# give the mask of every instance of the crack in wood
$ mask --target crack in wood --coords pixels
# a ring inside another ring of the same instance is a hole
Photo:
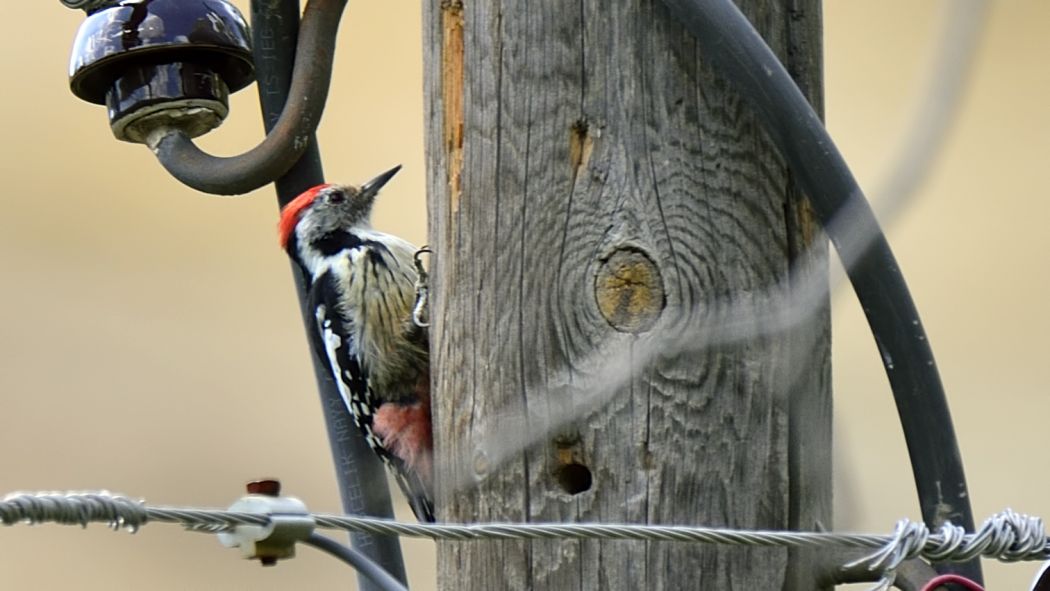
[[[450,190],[450,205],[453,213],[458,212],[461,193],[461,178],[464,161],[463,152],[464,103],[463,99],[464,77],[464,27],[463,4],[461,0],[445,0],[441,5],[443,39],[442,56],[443,132],[448,165],[447,178]]]
[[[585,169],[588,165],[593,149],[594,141],[594,134],[591,133],[591,126],[585,119],[577,119],[570,127],[570,162],[572,169],[572,187],[576,184],[580,171]]]

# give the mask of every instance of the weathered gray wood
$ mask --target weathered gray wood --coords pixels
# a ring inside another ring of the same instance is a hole
[[[701,59],[692,38],[671,20],[658,0],[584,0],[576,4],[547,0],[423,1],[430,241],[433,248],[432,352],[439,518],[451,521],[573,521],[719,525],[786,529],[830,524],[830,388],[826,302],[805,326],[687,352],[664,350],[650,359],[655,336],[671,327],[715,317],[723,308],[793,281],[791,263],[806,244],[822,244],[811,216],[791,191],[788,173],[750,112]],[[806,589],[806,557],[777,549],[735,549],[670,543],[507,541],[439,544],[439,580],[442,589]],[[818,105],[820,101],[820,1],[747,0],[742,7]]]

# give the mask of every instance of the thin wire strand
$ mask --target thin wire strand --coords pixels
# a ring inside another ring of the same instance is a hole
[[[987,23],[990,4],[987,0],[944,0],[940,9],[942,24],[937,45],[931,59],[931,65],[924,70],[925,89],[912,114],[907,135],[898,142],[898,148],[888,152],[895,156],[870,193],[872,205],[881,221],[885,223],[900,213],[925,182],[939,157],[961,110],[967,84],[974,69],[974,64]]]
[[[937,576],[929,581],[922,587],[921,591],[933,591],[942,586],[949,584],[953,584],[968,591],[985,591],[983,587],[975,582],[965,577],[953,574],[946,574]]]

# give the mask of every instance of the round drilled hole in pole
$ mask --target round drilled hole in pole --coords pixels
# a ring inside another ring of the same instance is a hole
[[[595,295],[598,308],[602,315],[613,328],[621,332],[640,333],[649,330],[656,322],[665,306],[666,300],[660,269],[648,254],[634,247],[620,247],[601,260],[595,280]]]
[[[593,480],[591,472],[585,465],[573,462],[560,467],[555,471],[555,476],[559,484],[564,491],[571,495],[575,495],[585,492],[591,488]]]

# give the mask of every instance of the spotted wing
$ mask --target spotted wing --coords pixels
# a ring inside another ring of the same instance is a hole
[[[370,447],[393,473],[418,519],[431,522],[435,520],[433,506],[427,488],[417,473],[408,468],[403,460],[390,452],[373,429],[374,416],[380,402],[369,384],[368,371],[354,337],[356,333],[351,319],[339,313],[338,294],[332,274],[324,273],[314,282],[309,293],[310,309],[314,311],[316,329],[311,336],[315,351],[328,366],[337,388],[354,422]]]

